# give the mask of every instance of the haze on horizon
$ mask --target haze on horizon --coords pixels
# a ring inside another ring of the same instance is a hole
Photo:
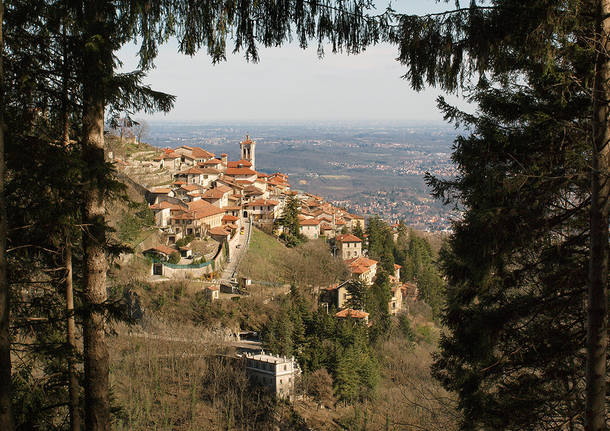
[[[295,44],[289,44],[279,48],[260,48],[260,63],[247,63],[242,53],[227,55],[227,61],[214,65],[204,51],[191,58],[177,52],[177,41],[171,40],[160,48],[154,69],[150,71],[145,81],[151,88],[178,96],[174,108],[168,115],[160,113],[149,116],[140,113],[135,116],[154,121],[189,122],[345,122],[413,122],[442,123],[442,116],[436,105],[436,98],[443,93],[435,89],[427,89],[419,93],[412,90],[407,81],[400,78],[407,70],[396,61],[398,47],[386,44],[371,47],[358,55],[334,54],[327,48],[325,58],[319,60],[315,42],[304,51]],[[424,13],[446,10],[451,7],[442,2],[438,4],[433,0],[403,0],[393,3],[394,10]],[[123,63],[123,71],[137,69],[137,47],[130,43],[121,50],[118,57]],[[468,103],[453,95],[446,97],[450,102],[467,109]]]

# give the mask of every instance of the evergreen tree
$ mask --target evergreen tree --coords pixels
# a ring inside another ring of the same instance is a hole
[[[361,280],[357,279],[352,279],[347,282],[346,287],[349,297],[346,302],[346,306],[353,309],[358,310],[364,310],[369,300],[369,289]]]
[[[446,385],[458,391],[468,421],[463,428],[482,426],[501,429],[580,427],[590,430],[606,430],[607,296],[608,274],[608,212],[610,185],[606,173],[610,170],[608,112],[610,64],[608,45],[610,3],[600,0],[531,1],[497,0],[489,2],[471,2],[470,7],[422,17],[401,16],[401,27],[393,36],[400,49],[399,60],[410,67],[405,76],[418,90],[428,83],[451,91],[468,86],[468,79],[477,74],[480,82],[466,91],[479,108],[479,116],[462,114],[440,102],[447,118],[468,126],[473,134],[456,140],[454,156],[459,174],[455,181],[430,181],[439,196],[466,209],[464,218],[455,225],[449,253],[443,255],[452,288],[445,318],[453,333],[443,344],[443,359],[438,362]],[[570,305],[586,302],[586,330],[581,324],[584,316]],[[587,349],[586,377],[577,351]],[[475,351],[458,347],[460,342],[474,343],[482,347]],[[586,406],[580,402],[581,386],[585,385]],[[545,303],[544,312],[536,314],[537,304]],[[558,262],[564,263],[563,274],[558,272]]]
[[[278,225],[284,227],[280,237],[289,247],[293,247],[304,241],[304,238],[300,231],[300,225],[298,217],[299,214],[300,202],[294,195],[287,198],[282,215],[276,222]]]
[[[371,340],[374,342],[381,338],[388,338],[391,323],[388,305],[392,296],[389,278],[387,273],[382,269],[378,271],[374,282],[370,289],[371,290],[366,308],[366,310],[370,312],[373,323],[371,330]]]
[[[352,233],[357,237],[364,241],[365,239],[364,231],[363,231],[361,226],[360,223],[357,223],[355,228],[354,228]]]
[[[356,401],[360,393],[360,378],[358,374],[360,356],[354,347],[351,346],[341,351],[338,357],[334,379],[335,385],[335,393],[338,399],[347,403]]]

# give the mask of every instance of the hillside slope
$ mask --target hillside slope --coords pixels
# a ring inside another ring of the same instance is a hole
[[[288,248],[276,238],[256,228],[252,232],[250,245],[245,257],[239,269],[239,274],[253,280],[277,283],[284,283],[313,286],[326,286],[348,278],[349,274],[346,265],[339,259],[334,259],[330,253],[328,245],[322,239],[309,241],[294,248]]]

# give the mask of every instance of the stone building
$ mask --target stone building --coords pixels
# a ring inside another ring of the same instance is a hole
[[[340,234],[342,235],[337,235],[335,239],[337,247],[340,252],[341,258],[345,260],[357,258],[362,256],[362,240],[354,235],[350,234]]]
[[[263,352],[259,354],[251,354],[245,353],[243,359],[245,360],[246,372],[249,378],[255,383],[268,388],[274,394],[279,398],[284,398],[293,399],[295,391],[295,380],[302,373],[295,359],[266,354]]]

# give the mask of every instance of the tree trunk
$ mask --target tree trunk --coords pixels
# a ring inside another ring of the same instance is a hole
[[[85,424],[88,431],[105,431],[110,429],[109,394],[109,357],[105,339],[105,321],[103,309],[107,297],[106,290],[106,277],[107,265],[105,249],[105,213],[103,184],[104,170],[104,139],[103,135],[105,99],[104,88],[107,79],[112,72],[112,53],[106,32],[105,17],[105,2],[97,1],[85,1],[85,28],[83,70],[83,157],[87,167],[88,178],[84,193],[83,212],[84,223],[86,227],[83,237],[85,272],[84,276],[85,292],[85,315],[83,327],[85,382]]]
[[[4,50],[2,26],[3,20],[4,3],[0,0],[0,430],[12,431],[14,427],[11,405],[11,369],[10,346],[9,307],[9,287],[7,277],[7,258],[6,254],[7,234],[7,210],[4,192],[5,184],[4,134],[5,127],[4,120],[4,93],[3,56]]]
[[[81,418],[79,406],[79,396],[80,388],[77,375],[76,358],[77,348],[74,309],[73,282],[72,249],[69,227],[65,231],[65,254],[66,276],[65,286],[67,343],[70,349],[68,360],[69,411],[70,419],[70,429],[73,431],[81,431]],[[63,34],[63,65],[64,69],[62,75],[62,104],[63,136],[62,138],[66,153],[69,151],[70,141],[70,129],[68,83],[69,77],[69,70],[67,49],[66,32],[64,27]]]
[[[66,290],[65,294],[66,298],[67,326],[67,341],[70,348],[70,353],[68,359],[69,395],[69,407],[71,431],[81,431],[81,420],[79,406],[79,384],[77,375],[76,362],[75,357],[77,350],[75,330],[75,323],[73,293],[72,248],[69,233],[66,234],[65,253],[66,277]]]
[[[593,93],[593,141],[591,183],[590,246],[589,279],[587,309],[587,346],[585,426],[586,431],[597,431],[606,430],[606,366],[607,344],[607,299],[608,265],[608,199],[610,195],[610,146],[610,133],[608,121],[610,93],[610,65],[608,54],[610,47],[610,0],[599,0],[597,11],[597,58],[595,68],[595,81]]]

